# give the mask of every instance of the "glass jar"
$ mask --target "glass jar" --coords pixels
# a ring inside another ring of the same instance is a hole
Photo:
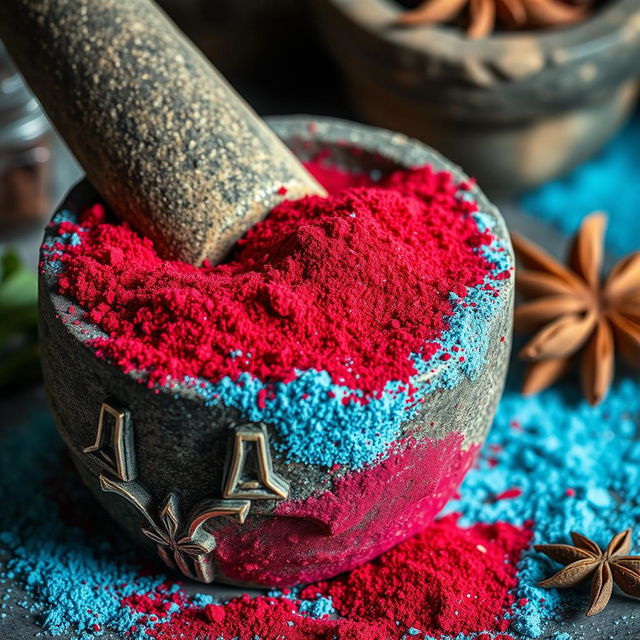
[[[53,139],[51,127],[40,106],[9,59],[7,52],[0,42],[0,233],[25,227],[43,220],[50,212],[52,204],[51,183],[51,160]]]

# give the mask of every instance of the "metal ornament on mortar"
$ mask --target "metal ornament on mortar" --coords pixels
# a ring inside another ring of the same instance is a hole
[[[289,486],[287,482],[273,471],[267,431],[263,424],[257,425],[247,425],[236,429],[233,445],[227,463],[225,472],[226,480],[223,486],[223,497],[230,499],[242,499],[255,500],[274,499],[279,500],[284,499],[288,496]]]
[[[123,481],[134,481],[137,475],[131,416],[131,412],[114,401],[110,400],[101,404],[95,443],[82,451],[101,467]],[[115,420],[112,427],[107,420],[109,415]]]
[[[148,523],[148,527],[142,527],[142,533],[156,544],[158,554],[168,567],[179,569],[188,578],[208,583],[215,579],[215,568],[208,555],[216,548],[216,537],[204,527],[205,523],[219,517],[232,518],[240,524],[244,523],[250,510],[252,500],[285,499],[290,491],[287,482],[273,470],[267,431],[264,424],[232,426],[233,437],[226,464],[222,491],[223,499],[207,499],[197,504],[186,521],[182,521],[178,496],[172,492],[168,494],[162,507],[158,508],[153,497],[141,483],[137,481],[133,428],[131,411],[110,400],[101,404],[95,443],[84,449],[84,453],[102,468],[99,478],[102,491],[118,494],[135,507]],[[113,426],[107,419],[113,417]]]
[[[115,493],[124,498],[140,512],[148,523],[150,527],[143,527],[141,532],[155,543],[158,554],[168,567],[179,569],[186,577],[208,583],[215,579],[215,570],[212,563],[208,562],[208,554],[216,548],[216,538],[202,526],[210,519],[220,517],[231,517],[243,524],[250,509],[250,501],[207,500],[197,506],[185,526],[181,519],[179,503],[176,494],[170,492],[164,505],[159,511],[158,516],[154,517],[154,499],[139,482],[125,483],[115,478],[110,478],[105,474],[100,475],[100,485],[103,491]]]

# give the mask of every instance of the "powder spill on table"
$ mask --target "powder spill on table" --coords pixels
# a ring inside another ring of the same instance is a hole
[[[78,489],[49,419],[41,414],[15,429],[0,451],[3,510],[1,516],[2,544],[11,550],[13,557],[2,569],[3,588],[14,581],[27,587],[29,606],[39,610],[44,627],[53,634],[78,625],[87,638],[95,637],[93,624],[144,638],[146,629],[180,629],[186,639],[191,625],[196,623],[228,640],[223,620],[233,623],[241,615],[247,626],[259,610],[263,616],[256,625],[293,623],[319,638],[335,623],[310,616],[320,593],[346,616],[341,629],[355,628],[362,638],[398,618],[398,639],[414,627],[410,637],[440,639],[452,633],[454,616],[438,620],[443,632],[427,634],[428,607],[418,598],[376,610],[374,622],[355,616],[358,601],[365,603],[382,583],[404,592],[408,570],[427,577],[429,564],[419,551],[426,540],[450,559],[461,546],[468,555],[471,541],[498,552],[501,544],[510,553],[517,553],[529,535],[525,523],[531,519],[534,542],[567,541],[568,531],[575,528],[603,543],[615,529],[640,523],[640,445],[636,437],[640,408],[640,385],[630,379],[620,379],[602,405],[594,409],[579,399],[578,391],[566,387],[526,399],[513,390],[507,391],[479,466],[471,470],[462,486],[460,498],[447,509],[463,513],[458,525],[449,516],[423,534],[348,576],[283,595],[237,601],[219,608],[208,596],[191,602],[178,586],[149,568],[148,559],[132,557],[127,544],[110,523],[98,520],[97,508],[83,489]],[[538,589],[535,583],[552,569],[549,561],[528,548],[517,566],[517,585],[511,597],[515,602],[513,613],[503,610],[500,618],[513,621],[508,631],[496,631],[517,638],[540,637],[548,621],[584,607],[588,593]],[[498,590],[508,585],[472,579],[477,554],[457,568],[465,576],[458,591],[446,581],[433,591],[447,609],[479,594],[484,587]],[[328,610],[327,600],[321,600],[316,611],[321,614]],[[504,492],[515,487],[523,493],[506,498]],[[46,491],[54,476],[56,492]],[[640,621],[624,620],[622,625],[640,625]],[[480,523],[502,522],[492,529]],[[121,606],[122,600],[140,611]],[[276,637],[267,633],[262,640]]]
[[[30,594],[24,605],[36,611],[50,634],[74,629],[83,640],[96,637],[108,628],[132,639],[151,637],[190,640],[206,634],[215,639],[272,640],[285,634],[289,639],[354,640],[446,639],[475,640],[539,637],[550,619],[583,606],[586,595],[540,590],[535,583],[549,571],[548,561],[530,550],[530,538],[537,542],[565,541],[569,530],[575,528],[602,542],[615,530],[640,521],[640,447],[635,438],[640,409],[640,385],[629,379],[620,379],[601,407],[591,409],[568,387],[525,400],[512,388],[504,395],[489,442],[444,517],[429,528],[347,574],[300,589],[217,602],[206,596],[191,597],[147,559],[130,551],[128,542],[99,513],[87,493],[77,487],[46,416],[17,428],[0,452],[0,489],[7,507],[0,515],[0,539],[13,556],[2,569],[5,585],[17,580]],[[312,366],[303,372],[276,352],[266,372],[244,351],[224,361],[226,382],[206,377],[200,367],[208,358],[164,360],[155,384],[195,384],[206,402],[216,403],[221,395],[256,420],[268,418],[277,425],[283,444],[280,454],[353,467],[348,475],[336,474],[331,487],[348,495],[364,477],[374,487],[421,471],[416,463],[407,470],[396,461],[403,448],[387,446],[398,435],[393,424],[380,418],[394,413],[394,401],[406,402],[432,387],[416,389],[411,376],[444,367],[449,373],[438,378],[445,385],[478,373],[486,348],[481,334],[473,343],[473,327],[485,320],[494,292],[509,265],[470,202],[465,221],[473,249],[467,290],[456,292],[452,286],[436,299],[439,312],[454,311],[445,327],[426,327],[437,334],[419,334],[427,346],[421,354],[408,335],[401,364],[374,349],[366,357],[378,363],[360,379],[329,351],[311,350],[325,369],[319,373]],[[133,254],[153,260],[153,250],[124,227],[110,224],[100,206],[89,210],[80,225],[74,216],[56,218],[57,241],[51,245],[47,268],[69,277],[62,256],[80,256],[92,233],[101,235],[102,259],[92,266],[88,290],[102,279],[104,298],[115,297],[107,266],[126,276]],[[352,211],[359,223],[368,223],[364,212],[358,221],[358,196],[341,200],[343,215],[328,220],[319,212],[320,225],[303,225],[308,243],[318,242],[318,227],[326,240],[343,242],[343,227],[353,233]],[[295,404],[284,399],[296,383],[292,400],[310,394],[313,410],[328,406],[322,422],[333,426],[339,447],[326,448],[326,433],[310,446],[308,414],[287,418]],[[292,514],[315,512],[326,527],[337,527],[357,503],[331,512],[320,494],[281,505]],[[123,365],[140,366],[147,354],[142,350],[119,350],[102,327],[86,337]],[[187,283],[182,302],[193,305],[198,286],[215,271],[205,266],[202,277],[186,266],[170,272],[158,264],[161,276]],[[287,290],[272,291],[266,281],[265,296],[254,298],[281,323],[295,306]],[[454,436],[439,441],[430,464],[437,465],[440,455],[460,447]],[[353,443],[348,427],[355,424],[360,434],[370,428],[370,440]],[[419,523],[420,498],[408,492],[406,509],[412,504]],[[154,333],[153,318],[142,305],[136,310]],[[78,323],[78,308],[69,308],[65,322]],[[162,312],[171,314],[171,296],[166,295]],[[221,274],[227,277],[234,267],[224,266]],[[227,344],[235,354],[243,345]],[[413,325],[409,310],[402,319]]]
[[[600,406],[592,407],[579,398],[579,390],[568,387],[546,392],[535,398],[523,398],[515,392],[508,392],[503,398],[479,468],[470,473],[463,486],[461,500],[450,504],[447,509],[462,510],[465,521],[473,522],[478,518],[519,523],[531,518],[534,522],[534,543],[567,542],[571,531],[578,531],[604,544],[618,531],[635,526],[634,545],[637,549],[640,519],[640,443],[638,439],[638,422],[640,418],[640,384],[629,377],[618,381],[609,397]],[[565,606],[583,608],[588,596],[578,592],[539,589],[536,583],[556,570],[554,564],[530,550],[525,553],[519,568],[519,585],[515,593],[526,601],[517,613],[514,628],[532,637],[538,637],[544,629],[544,620],[561,615]],[[494,496],[509,487],[518,487],[522,492],[521,496],[508,500],[491,500]]]

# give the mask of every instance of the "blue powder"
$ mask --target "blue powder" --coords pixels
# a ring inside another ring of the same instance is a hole
[[[627,377],[618,381],[602,404],[594,408],[582,400],[577,389],[564,388],[547,391],[534,398],[523,398],[516,390],[508,389],[500,403],[496,419],[478,468],[470,471],[463,484],[460,500],[450,503],[446,510],[463,512],[462,523],[501,521],[522,525],[528,520],[534,520],[534,543],[570,542],[569,531],[576,530],[605,545],[616,532],[640,523],[640,443],[637,439],[637,425],[640,418],[640,385]],[[518,569],[517,599],[527,599],[528,603],[517,609],[514,625],[516,631],[533,638],[540,637],[550,619],[559,618],[567,611],[584,611],[588,597],[584,592],[568,590],[547,590],[537,587],[537,582],[558,570],[559,566],[540,554],[528,549],[524,554]],[[512,499],[494,500],[494,496],[512,487],[521,488],[522,496]],[[633,542],[640,542],[637,531]]]
[[[203,608],[208,605],[213,604],[216,602],[215,598],[208,594],[195,594],[191,599],[192,604],[198,607]]]
[[[640,117],[636,117],[607,145],[601,153],[563,178],[548,183],[524,195],[521,201],[521,208],[544,221],[552,224],[566,234],[575,233],[583,217],[594,210],[603,210],[609,214],[609,225],[607,233],[607,246],[613,253],[622,254],[640,249]]]
[[[338,616],[337,612],[334,608],[332,598],[318,594],[313,598],[301,598],[302,587],[292,587],[294,588],[288,589],[286,593],[278,589],[269,590],[267,596],[274,598],[286,598],[298,603],[298,611],[303,614],[315,618],[322,618],[326,616]]]
[[[335,464],[347,464],[357,469],[371,462],[386,451],[389,445],[399,435],[402,412],[406,415],[407,393],[390,390],[398,386],[389,383],[381,398],[371,398],[363,403],[356,402],[342,403],[343,395],[353,395],[353,391],[344,386],[334,385],[328,373],[311,370],[299,373],[292,382],[266,385],[246,372],[236,382],[227,377],[215,384],[200,379],[189,382],[196,385],[194,389],[210,406],[223,401],[226,405],[236,407],[251,421],[262,421],[272,424],[279,438],[270,443],[286,462],[302,462],[330,467]],[[272,394],[261,410],[257,405],[256,398],[263,388]]]
[[[159,577],[139,577],[141,567],[122,547],[118,550],[107,540],[124,535],[110,527],[107,520],[81,486],[79,479],[66,471],[71,464],[62,454],[62,446],[47,414],[37,414],[10,437],[4,438],[0,458],[0,542],[12,555],[0,570],[0,579],[17,579],[34,601],[30,611],[41,614],[41,626],[53,636],[73,629],[83,637],[93,637],[92,627],[96,624],[123,633],[133,626],[140,615],[120,606],[121,598],[133,593],[151,591],[162,582]],[[54,491],[68,497],[72,515],[80,521],[93,517],[95,523],[100,523],[100,530],[92,532],[64,523],[70,513],[62,513],[52,497]],[[53,482],[48,474],[57,474]]]
[[[58,211],[53,218],[53,224],[60,224],[64,222],[70,222],[75,223],[77,222],[76,215],[68,209],[63,209]]]
[[[302,600],[299,605],[299,611],[304,614],[308,615],[315,618],[320,618],[332,615],[336,613],[331,598],[329,597],[318,596],[315,600]]]

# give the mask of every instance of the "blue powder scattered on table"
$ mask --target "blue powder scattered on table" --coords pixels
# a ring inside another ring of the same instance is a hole
[[[640,524],[640,442],[637,437],[640,415],[640,384],[629,378],[618,381],[602,404],[594,408],[581,399],[576,389],[564,388],[547,391],[534,398],[524,398],[516,391],[508,389],[502,400],[478,468],[470,471],[463,484],[460,500],[450,503],[446,509],[463,511],[463,523],[498,520],[519,524],[533,519],[534,543],[570,543],[569,532],[574,530],[593,538],[604,546],[617,531]],[[528,601],[518,608],[512,628],[527,637],[540,638],[549,619],[560,619],[568,611],[585,611],[588,597],[585,591],[540,589],[536,583],[554,573],[561,567],[540,554],[527,550],[519,566],[517,598]],[[523,493],[517,498],[496,500],[495,496],[511,488],[519,488]],[[634,547],[638,548],[640,530],[634,534]]]
[[[619,379],[601,406],[592,409],[570,386],[548,391],[535,398],[524,398],[510,387],[500,404],[495,424],[477,467],[469,472],[461,490],[461,497],[446,508],[463,512],[462,524],[501,520],[520,525],[531,518],[535,542],[569,542],[569,530],[577,530],[603,544],[619,529],[640,524],[640,442],[637,437],[640,414],[640,384],[630,378]],[[53,635],[75,629],[79,639],[91,640],[109,629],[121,634],[135,625],[138,629],[130,638],[144,638],[144,629],[155,622],[139,620],[141,615],[121,606],[121,599],[129,595],[157,593],[166,576],[149,574],[129,551],[128,539],[102,515],[93,498],[79,485],[47,414],[39,414],[4,438],[0,450],[0,541],[13,557],[0,568],[0,589],[4,596],[17,582],[28,594],[26,606],[36,613],[44,630]],[[587,591],[543,590],[535,584],[559,568],[544,556],[528,550],[519,565],[516,609],[511,632],[518,638],[540,638],[549,621],[586,608]],[[312,598],[300,604],[302,615],[322,616],[334,612],[328,599]],[[520,488],[522,495],[497,501],[496,496],[511,488]],[[191,606],[204,606],[212,602],[211,596],[201,595],[189,601]],[[165,594],[180,589],[174,583]],[[10,619],[16,610],[4,609]],[[560,634],[556,640],[568,640],[568,636]],[[55,495],[65,495],[63,503]]]
[[[522,209],[534,216],[553,225],[566,234],[575,233],[583,217],[594,210],[605,210],[609,216],[609,227],[607,233],[607,246],[613,253],[624,254],[640,249],[640,117],[636,117],[595,157],[582,165],[566,176],[546,184],[524,195],[521,201]]]
[[[141,567],[123,547],[110,543],[121,535],[101,513],[69,468],[70,460],[63,455],[59,438],[52,427],[51,419],[45,412],[33,416],[28,425],[21,425],[8,437],[3,437],[0,458],[0,544],[9,551],[10,558],[1,568],[0,579],[15,577],[33,601],[32,612],[40,614],[42,627],[54,636],[73,629],[85,637],[93,637],[94,625],[118,632],[128,631],[140,615],[121,607],[121,598],[133,593],[150,591],[160,584],[162,577],[140,577]],[[54,496],[57,492],[65,497],[67,512],[61,510]],[[86,526],[74,526],[67,521],[70,517]]]

